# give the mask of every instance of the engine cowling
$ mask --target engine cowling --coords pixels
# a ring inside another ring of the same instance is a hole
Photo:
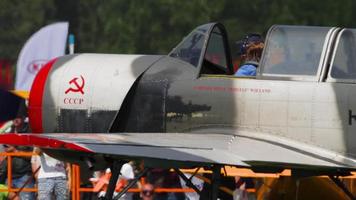
[[[34,133],[51,132],[107,132],[116,116],[128,92],[135,81],[144,71],[162,56],[125,55],[103,54],[77,54],[62,57],[52,60],[43,67],[36,77],[33,83],[30,94],[29,103],[29,116],[31,128]]]

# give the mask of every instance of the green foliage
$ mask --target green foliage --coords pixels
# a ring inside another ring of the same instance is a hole
[[[77,43],[76,52],[82,52],[162,54],[167,53],[186,35],[196,26],[213,21],[221,21],[227,28],[231,42],[237,40],[247,33],[252,32],[266,33],[269,27],[274,24],[288,24],[356,27],[355,15],[352,11],[356,8],[356,2],[352,0],[312,0],[222,0],[216,1],[208,0],[111,0],[6,0],[0,0],[0,58],[7,58],[15,60],[23,44],[32,34],[43,26],[56,21],[70,21],[70,31],[76,35]]]
[[[51,0],[36,0],[32,1],[28,0],[20,1],[22,0],[5,0],[0,2],[0,44],[0,58],[6,58],[15,59],[26,39],[30,37],[32,33],[39,29],[47,22],[46,17],[49,13],[53,12],[54,7]]]

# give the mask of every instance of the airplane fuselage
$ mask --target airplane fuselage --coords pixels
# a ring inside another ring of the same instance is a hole
[[[280,137],[331,150],[343,155],[351,156],[355,155],[354,135],[356,123],[354,115],[356,114],[356,88],[351,84],[322,83],[268,80],[260,80],[227,76],[203,76],[195,79],[194,68],[188,65],[183,65],[178,68],[164,65],[164,59],[174,62],[173,58],[165,57],[146,71],[132,86],[128,86],[129,93],[118,95],[120,91],[115,90],[116,87],[95,93],[91,87],[86,84],[83,92],[64,92],[71,88],[71,83],[62,80],[70,79],[71,75],[65,74],[56,79],[54,73],[49,75],[55,82],[46,84],[54,88],[62,88],[63,94],[53,100],[49,99],[52,95],[47,95],[42,109],[44,114],[43,123],[45,132],[78,132],[82,133],[101,132],[209,132],[234,133],[244,130]],[[102,78],[96,78],[97,84],[105,84]],[[55,86],[57,79],[64,86]],[[90,84],[87,76],[83,73],[82,77]],[[90,74],[90,68],[86,68],[86,73]],[[109,77],[106,81],[111,84]],[[77,84],[82,84],[79,79]],[[88,92],[92,96],[86,96]],[[91,83],[94,88],[95,83]],[[104,104],[100,107],[96,105]]]

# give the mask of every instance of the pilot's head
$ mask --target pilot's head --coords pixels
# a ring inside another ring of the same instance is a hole
[[[260,34],[254,33],[250,33],[245,36],[244,39],[236,42],[237,48],[237,54],[241,56],[242,56],[246,55],[247,51],[251,45],[255,45],[259,44],[264,43],[264,39],[263,38]]]
[[[263,49],[264,47],[264,43],[256,43],[258,44],[253,43],[251,44],[250,44],[247,50],[245,58],[246,61],[252,61],[259,62],[261,58]]]
[[[247,58],[248,49],[249,49],[253,46],[254,50],[250,52],[253,53],[256,55],[255,52],[262,52],[264,41],[263,37],[259,34],[255,33],[249,33],[251,34],[247,34],[242,40],[235,42],[237,50],[236,54],[236,58],[234,61],[234,69],[237,70],[238,66],[239,68],[240,63],[245,61],[250,58]],[[256,46],[260,47],[259,48],[262,47],[261,51],[258,50],[258,48],[256,50]],[[258,62],[260,57],[260,55],[256,61]]]

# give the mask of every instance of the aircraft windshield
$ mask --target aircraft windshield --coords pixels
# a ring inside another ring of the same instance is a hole
[[[266,45],[261,65],[262,74],[281,75],[292,75],[315,76],[317,73],[325,39],[328,33],[331,28],[323,27],[312,27],[290,26],[274,26],[270,31],[266,40]]]
[[[346,29],[344,30],[343,30],[339,40],[337,44],[336,51],[333,63],[332,64],[331,76],[334,78],[343,79],[355,79],[356,77],[356,56],[355,58],[356,52],[356,30],[354,29]]]
[[[206,60],[219,66],[225,67],[228,65],[227,64],[224,47],[223,38],[220,31],[217,27],[215,27],[212,32],[210,38],[207,48],[206,52],[205,57]]]
[[[201,52],[203,48],[205,42],[206,34],[209,29],[211,26],[211,24],[207,24],[198,27],[185,38],[183,40],[169,55],[171,57],[177,58],[184,61],[189,63],[196,67],[198,66],[201,55]]]

